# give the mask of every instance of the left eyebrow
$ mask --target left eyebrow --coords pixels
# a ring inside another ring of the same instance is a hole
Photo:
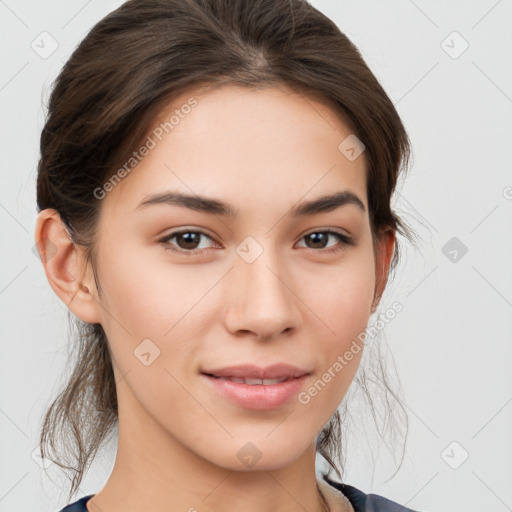
[[[300,203],[292,209],[292,216],[294,217],[318,214],[328,212],[336,209],[342,206],[351,205],[351,204],[357,206],[360,211],[364,213],[366,209],[361,199],[351,191],[345,190],[346,191],[336,192],[332,194],[322,196],[314,200]]]
[[[165,204],[181,206],[186,208],[205,213],[217,215],[224,217],[236,218],[237,212],[231,205],[216,199],[200,196],[169,191],[164,193],[152,195],[145,198],[136,208],[137,209],[157,204]],[[361,199],[351,191],[346,190],[322,196],[313,200],[299,203],[291,211],[292,217],[312,215],[328,212],[347,205],[356,205],[361,212],[366,212],[366,209]]]

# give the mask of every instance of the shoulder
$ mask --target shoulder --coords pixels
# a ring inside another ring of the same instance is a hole
[[[90,495],[84,496],[84,497],[68,505],[59,511],[60,512],[88,512],[86,506],[86,502],[94,495],[92,494]]]
[[[333,481],[329,477],[325,476],[323,478],[328,484],[342,492],[348,499],[350,501],[355,512],[419,512],[406,507],[379,495],[373,494],[367,494],[353,486]]]

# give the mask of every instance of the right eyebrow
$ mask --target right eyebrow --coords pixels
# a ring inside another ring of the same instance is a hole
[[[180,206],[197,211],[221,216],[235,218],[237,213],[232,206],[219,200],[202,196],[185,194],[172,191],[168,191],[160,194],[155,194],[147,197],[135,208],[137,209],[156,204],[167,204]]]

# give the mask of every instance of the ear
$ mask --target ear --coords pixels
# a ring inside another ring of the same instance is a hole
[[[86,322],[93,323],[100,323],[99,306],[96,287],[92,274],[92,269],[86,268],[83,248],[74,244],[68,234],[66,227],[57,211],[53,209],[45,209],[39,213],[36,223],[35,234],[36,246],[50,285],[54,291],[76,317]]]
[[[376,243],[375,254],[375,277],[376,275],[374,297],[371,308],[371,315],[375,312],[379,304],[387,283],[388,271],[395,249],[396,233],[394,229],[389,228],[384,231]]]

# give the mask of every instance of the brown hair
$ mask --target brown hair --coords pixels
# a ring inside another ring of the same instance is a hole
[[[37,210],[52,208],[59,212],[73,242],[82,248],[94,271],[94,243],[101,202],[92,192],[106,182],[147,133],[164,106],[176,96],[197,86],[218,86],[231,83],[248,87],[287,86],[306,96],[327,102],[364,144],[367,163],[367,193],[372,234],[375,242],[383,228],[390,227],[412,241],[413,233],[391,209],[390,202],[401,171],[407,169],[411,143],[394,106],[354,45],[332,21],[304,0],[130,0],[98,22],[74,51],[54,83],[49,102],[47,119],[41,135],[37,183]],[[73,473],[69,498],[75,494],[84,475],[98,450],[117,424],[116,387],[108,341],[101,325],[82,322],[68,312],[78,331],[72,348],[75,352],[73,371],[63,389],[46,411],[40,437],[41,455]],[[345,398],[341,405],[343,420],[337,410],[317,439],[317,450],[343,479],[333,459],[344,460],[341,429],[348,411]],[[385,394],[386,405],[395,399],[407,419],[404,408],[388,383],[381,361],[372,372]],[[354,380],[362,386],[373,408],[366,370],[360,368]],[[396,269],[400,253],[398,239],[389,273]]]

